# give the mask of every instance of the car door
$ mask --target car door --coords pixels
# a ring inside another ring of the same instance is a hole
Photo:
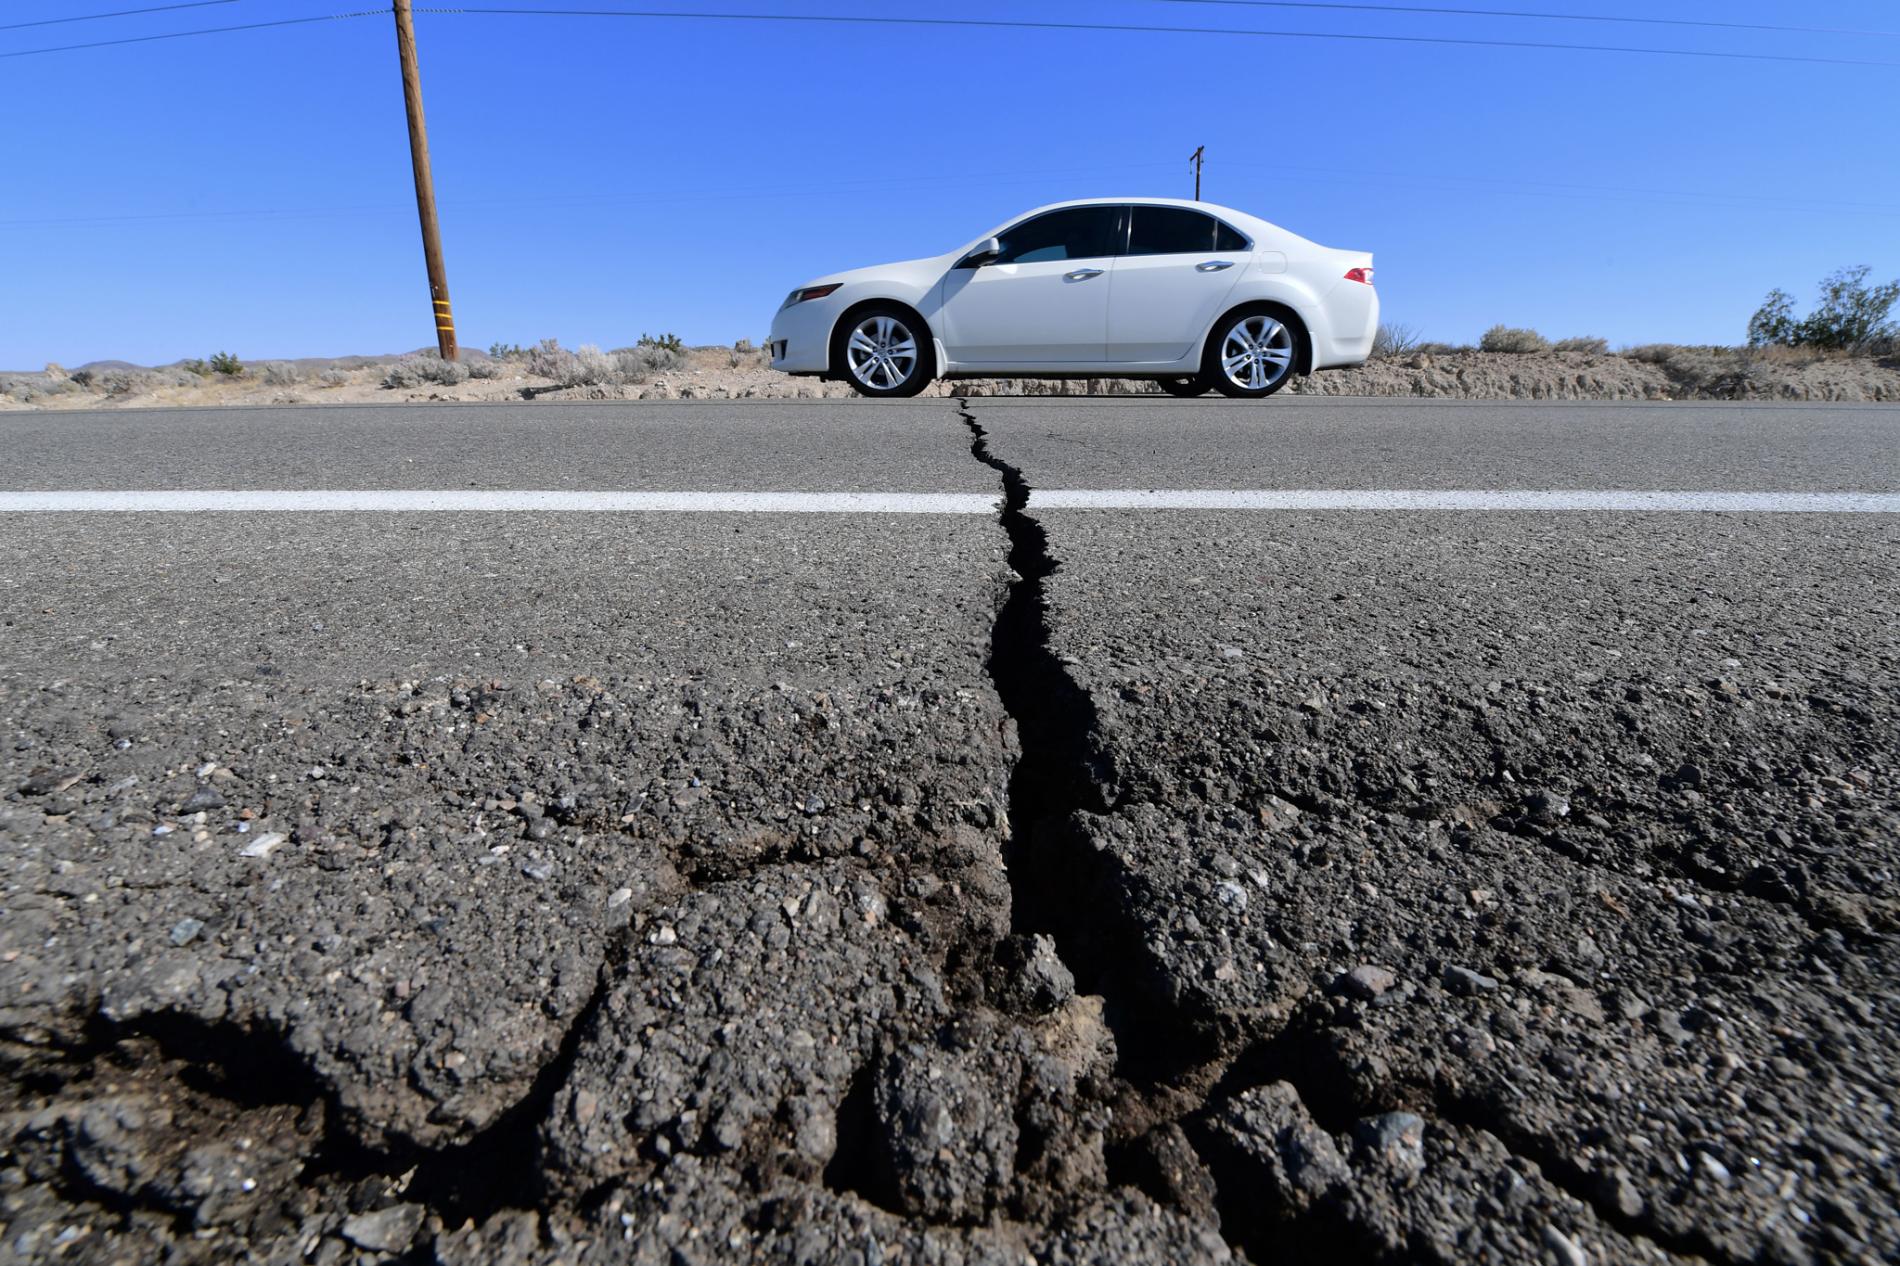
[[[1099,364],[1104,359],[1109,297],[1108,273],[1121,239],[1123,208],[1111,204],[1058,209],[1019,223],[997,235],[1003,247],[990,263],[955,268],[945,282],[939,322],[949,358],[960,366],[1056,366]]]
[[[1106,354],[1110,362],[1133,364],[1174,363],[1189,355],[1220,312],[1247,264],[1252,245],[1239,232],[1213,216],[1184,207],[1139,205],[1131,206],[1128,244],[1112,270]]]

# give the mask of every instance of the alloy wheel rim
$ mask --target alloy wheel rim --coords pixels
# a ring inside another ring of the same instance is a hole
[[[847,358],[852,375],[859,383],[876,390],[891,390],[905,383],[914,371],[918,357],[917,341],[906,326],[892,316],[876,315],[866,319],[854,328],[847,342]]]
[[[1248,390],[1263,390],[1277,383],[1290,369],[1293,352],[1290,329],[1270,316],[1254,315],[1239,321],[1228,333],[1223,343],[1221,363],[1223,372],[1231,383]]]

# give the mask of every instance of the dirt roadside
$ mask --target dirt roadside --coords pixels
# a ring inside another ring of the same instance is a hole
[[[706,346],[688,350],[681,368],[656,372],[645,382],[564,387],[532,373],[521,359],[495,362],[495,374],[448,385],[384,386],[395,356],[253,364],[236,377],[202,377],[179,370],[90,369],[0,374],[0,409],[69,409],[395,403],[440,401],[741,399],[836,398],[853,394],[845,384],[776,373],[758,351]],[[1619,353],[1546,353],[1422,352],[1296,379],[1287,390],[1293,394],[1547,400],[1752,400],[1875,402],[1900,400],[1900,366],[1890,359],[1724,348],[1662,347]],[[941,396],[1054,395],[1067,396],[1155,394],[1152,382],[1111,378],[1031,380],[985,378],[934,383],[926,394]]]

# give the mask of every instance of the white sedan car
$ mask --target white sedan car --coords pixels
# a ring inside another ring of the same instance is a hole
[[[1379,318],[1371,254],[1325,248],[1256,217],[1210,204],[1180,200],[1123,198],[1067,202],[1037,209],[946,255],[831,274],[792,291],[771,325],[772,365],[786,373],[842,379],[868,397],[914,396],[935,377],[999,376],[1022,377],[1118,376],[1156,379],[1170,394],[1190,396],[1213,389],[1234,397],[1267,397],[1297,373],[1362,363],[1370,353]]]

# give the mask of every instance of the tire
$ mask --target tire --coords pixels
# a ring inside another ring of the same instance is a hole
[[[1203,376],[1219,393],[1233,398],[1262,399],[1276,392],[1292,377],[1303,353],[1304,330],[1277,312],[1245,309],[1225,317],[1215,328],[1207,344]]]
[[[1167,378],[1156,380],[1156,384],[1163,393],[1179,398],[1191,398],[1203,395],[1209,390],[1209,385],[1203,374],[1187,378]]]
[[[878,304],[852,311],[834,332],[831,359],[833,373],[862,395],[874,398],[899,398],[916,396],[934,377],[934,348],[927,326],[914,314],[895,304]]]

